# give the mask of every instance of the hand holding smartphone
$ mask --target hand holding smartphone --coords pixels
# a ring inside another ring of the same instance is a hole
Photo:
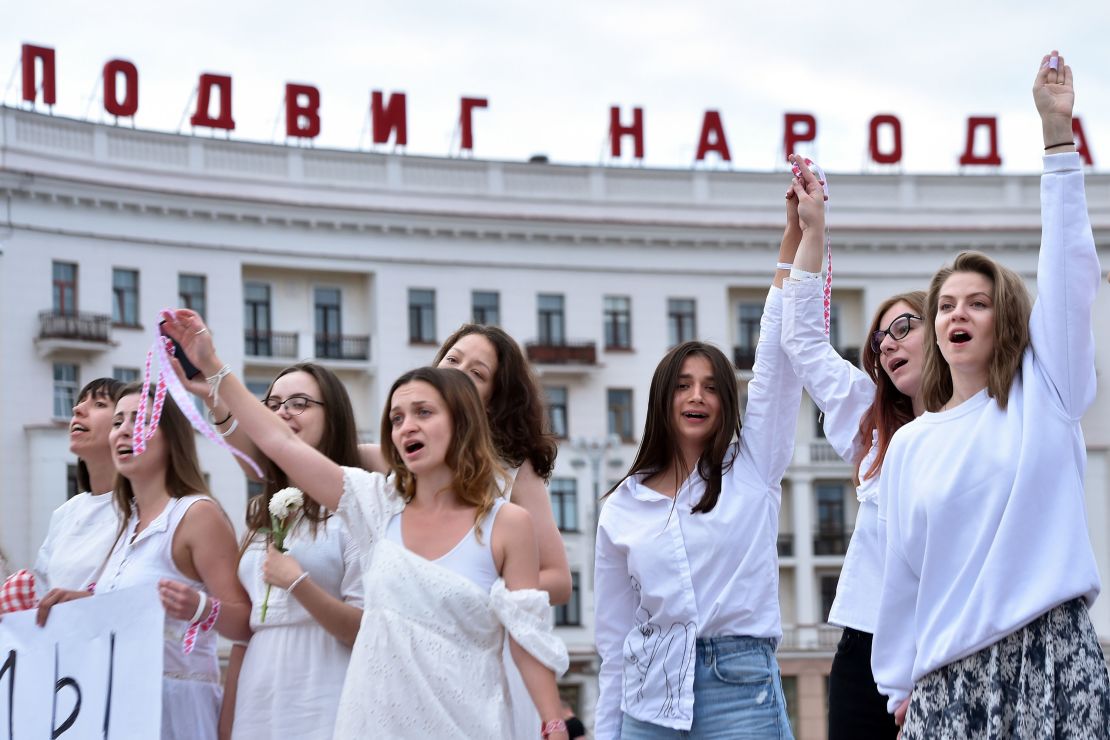
[[[174,352],[174,356],[180,364],[186,376],[190,380],[201,374],[201,371],[191,362],[178,342],[167,335],[163,327],[160,331],[162,335],[170,339],[173,345]],[[165,324],[165,320],[159,321],[160,327]]]

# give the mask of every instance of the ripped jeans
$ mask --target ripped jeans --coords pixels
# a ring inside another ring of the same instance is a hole
[[[694,682],[694,701],[692,727],[688,730],[678,730],[638,720],[626,714],[622,718],[621,740],[794,740],[787,715],[773,639],[738,636],[698,638]]]

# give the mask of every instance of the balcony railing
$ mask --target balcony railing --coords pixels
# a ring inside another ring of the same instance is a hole
[[[778,556],[781,558],[794,557],[794,535],[791,533],[779,533],[777,541],[777,546]]]
[[[582,342],[550,343],[535,341],[526,344],[526,351],[529,361],[536,364],[577,365],[593,365],[597,363],[596,342]]]
[[[809,446],[809,455],[811,463],[822,463],[841,462],[842,460],[830,443],[824,440],[811,442]]]
[[[338,335],[326,334],[315,334],[315,357],[323,359],[330,359],[364,361],[369,359],[369,336]]]
[[[244,334],[245,340],[245,355],[249,357],[269,357],[293,359],[297,357],[297,334],[292,332],[277,332],[266,330],[246,329]]]
[[[46,310],[39,313],[39,339],[61,339],[110,344],[111,316],[81,312],[67,313],[51,310]]]
[[[733,362],[736,369],[741,370],[753,370],[755,359],[755,347],[733,346]]]
[[[842,555],[846,553],[847,547],[851,533],[842,529],[834,530],[818,530],[814,535],[814,555]]]

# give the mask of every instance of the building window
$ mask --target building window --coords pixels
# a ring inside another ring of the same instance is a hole
[[[139,309],[138,290],[139,276],[138,271],[134,270],[114,268],[113,273],[113,322],[119,325],[135,327],[139,325]]]
[[[113,367],[112,377],[116,380],[125,383],[129,383],[137,381],[140,379],[140,372],[138,368]]]
[[[421,344],[432,344],[436,343],[435,334],[435,291],[428,289],[409,289],[409,313],[410,343]]]
[[[255,397],[261,401],[265,398],[270,387],[270,381],[264,380],[255,380],[247,379],[245,384],[249,392]]]
[[[491,291],[472,291],[472,323],[487,325],[498,325],[500,321],[499,300],[499,293]]]
[[[838,303],[834,302],[830,304],[830,315],[829,338],[830,344],[835,348],[840,348],[840,320],[841,308]]]
[[[738,326],[738,345],[754,355],[755,350],[758,343],[760,332],[760,323],[763,309],[763,305],[752,303],[743,303],[739,305]]]
[[[828,622],[832,606],[835,599],[839,574],[824,574],[819,577],[821,603],[822,607],[822,622]]]
[[[555,607],[555,622],[556,626],[578,626],[581,624],[580,603],[580,577],[578,572],[571,571],[572,583],[572,590],[570,598],[566,604]]]
[[[342,358],[341,338],[342,332],[341,291],[336,288],[329,288],[317,287],[314,291],[315,337],[315,356],[322,358]]]
[[[53,404],[53,416],[57,419],[68,419],[72,414],[73,408],[76,404],[77,399],[76,395],[79,389],[78,380],[78,368],[77,364],[61,363],[54,363],[53,368],[54,387]]]
[[[178,280],[179,286],[179,306],[195,311],[203,318],[207,316],[206,295],[206,279],[205,275],[185,274],[179,274]]]
[[[270,285],[264,283],[248,282],[244,284],[244,308],[245,354],[249,356],[258,356],[265,357],[272,356]]]
[[[568,394],[566,387],[546,387],[545,390],[547,398],[549,427],[552,434],[558,438],[565,439],[568,435],[568,410],[567,406]]]
[[[604,301],[604,331],[605,345],[607,349],[631,349],[631,301],[629,297],[619,296],[605,296]]]
[[[75,464],[66,464],[66,494],[67,500],[73,498],[82,492],[78,477],[78,466]]]
[[[77,314],[77,265],[73,263],[52,262],[52,280],[53,310],[55,314],[70,316]]]
[[[819,555],[840,555],[846,552],[848,536],[845,524],[845,483],[835,482],[819,482],[815,485],[817,504],[817,531],[814,544],[814,554]]]
[[[577,492],[577,481],[572,478],[551,478],[549,489],[552,507],[558,529],[564,532],[573,532],[578,531]]]
[[[616,435],[623,441],[629,441],[634,440],[632,402],[632,389],[608,389],[607,394],[608,422],[608,434]]]
[[[668,326],[670,346],[675,346],[684,342],[696,339],[696,300],[690,299],[669,298],[668,303]]]
[[[247,490],[247,499],[249,500],[264,493],[264,484],[260,481],[255,481],[248,478],[246,482]]]
[[[564,296],[560,294],[539,294],[538,299],[538,343],[547,346],[560,346],[566,343],[564,317]]]

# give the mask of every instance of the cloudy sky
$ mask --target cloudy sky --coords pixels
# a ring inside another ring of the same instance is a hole
[[[312,83],[321,90],[322,133],[314,146],[344,149],[366,148],[370,90],[403,91],[408,95],[408,153],[442,156],[451,153],[461,95],[487,97],[490,108],[475,113],[475,157],[517,160],[541,153],[558,163],[595,163],[608,160],[605,144],[609,105],[644,107],[647,167],[692,167],[704,111],[719,110],[736,170],[772,170],[779,164],[784,111],[809,112],[818,118],[818,142],[808,152],[830,171],[867,171],[867,123],[875,113],[895,113],[902,120],[906,172],[955,172],[970,115],[997,115],[1004,171],[1037,171],[1041,141],[1029,90],[1041,54],[1058,47],[1075,69],[1078,106],[1098,170],[1110,169],[1110,2],[1080,2],[844,2],[563,0],[557,3],[395,0],[391,2],[199,0],[186,4],[109,0],[99,3],[40,0],[10,5],[0,32],[0,71],[6,105],[21,104],[17,61],[23,41],[54,47],[57,54],[58,82],[56,114],[105,120],[97,86],[103,62],[116,57],[135,61],[140,73],[140,107],[134,123],[141,128],[190,132],[186,110],[200,72],[232,74],[235,139],[283,141],[282,97],[285,82]]]

